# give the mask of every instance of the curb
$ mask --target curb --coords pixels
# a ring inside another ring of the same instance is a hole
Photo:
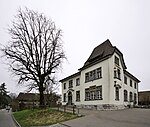
[[[68,127],[72,127],[71,126],[61,123],[58,124]]]
[[[14,120],[14,121],[17,127],[21,127],[21,126],[17,121],[11,112],[12,119]]]

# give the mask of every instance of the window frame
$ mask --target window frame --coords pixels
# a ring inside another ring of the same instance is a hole
[[[63,88],[65,91],[66,87],[66,83],[63,83]]]
[[[63,96],[63,102],[66,102],[66,93],[64,93]]]
[[[73,80],[71,80],[73,79],[69,80],[69,88],[73,88]]]
[[[129,101],[132,102],[133,102],[133,93],[131,91],[129,94]]]
[[[79,102],[80,100],[80,90],[76,91],[76,101]]]
[[[130,87],[133,87],[133,83],[131,79],[130,80]]]
[[[76,86],[79,86],[80,84],[80,78],[76,78]]]
[[[118,101],[119,101],[119,87],[115,87],[115,100]]]
[[[102,78],[102,67],[98,67],[100,68],[97,68],[93,70],[86,73],[85,74],[85,83],[95,80]]]
[[[124,102],[127,102],[128,100],[128,91],[126,90],[124,90]]]
[[[89,101],[102,100],[103,99],[102,96],[102,85],[98,86],[90,86],[90,87],[85,89],[85,101]]]
[[[128,76],[124,76],[124,84],[128,85],[127,84],[127,80],[128,82],[127,77]]]
[[[118,57],[116,56],[115,55],[114,62],[115,64],[119,66],[120,63],[118,62],[120,62]]]

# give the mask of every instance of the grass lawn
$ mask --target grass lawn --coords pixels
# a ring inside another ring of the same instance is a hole
[[[13,114],[16,119],[22,127],[38,126],[43,125],[49,125],[61,122],[72,119],[77,118],[77,115],[74,115],[70,113],[66,113],[52,109],[48,108],[49,109],[43,109],[25,110],[16,112]]]

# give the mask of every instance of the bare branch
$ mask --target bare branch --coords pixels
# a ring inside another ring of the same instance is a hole
[[[9,33],[11,36],[11,40],[8,45],[7,45],[0,50],[5,54],[3,55],[7,58],[9,67],[13,73],[14,74],[19,77],[17,82],[22,85],[25,81],[29,83],[28,88],[29,86],[29,90],[34,89],[38,89],[41,95],[40,102],[40,104],[43,104],[42,95],[45,89],[45,87],[49,87],[46,85],[51,85],[56,83],[55,78],[53,76],[52,72],[54,72],[60,67],[62,62],[65,58],[65,54],[64,53],[61,39],[62,35],[62,31],[61,30],[56,28],[55,23],[45,17],[44,15],[26,8],[26,10],[25,11],[19,10],[15,22],[12,22],[12,27],[8,28]],[[50,82],[52,83],[47,83]]]

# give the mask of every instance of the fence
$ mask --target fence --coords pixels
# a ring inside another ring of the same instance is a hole
[[[75,107],[77,106],[72,106],[64,105],[62,106],[58,106],[58,110],[60,111],[73,113],[74,114],[79,114],[79,108]]]

